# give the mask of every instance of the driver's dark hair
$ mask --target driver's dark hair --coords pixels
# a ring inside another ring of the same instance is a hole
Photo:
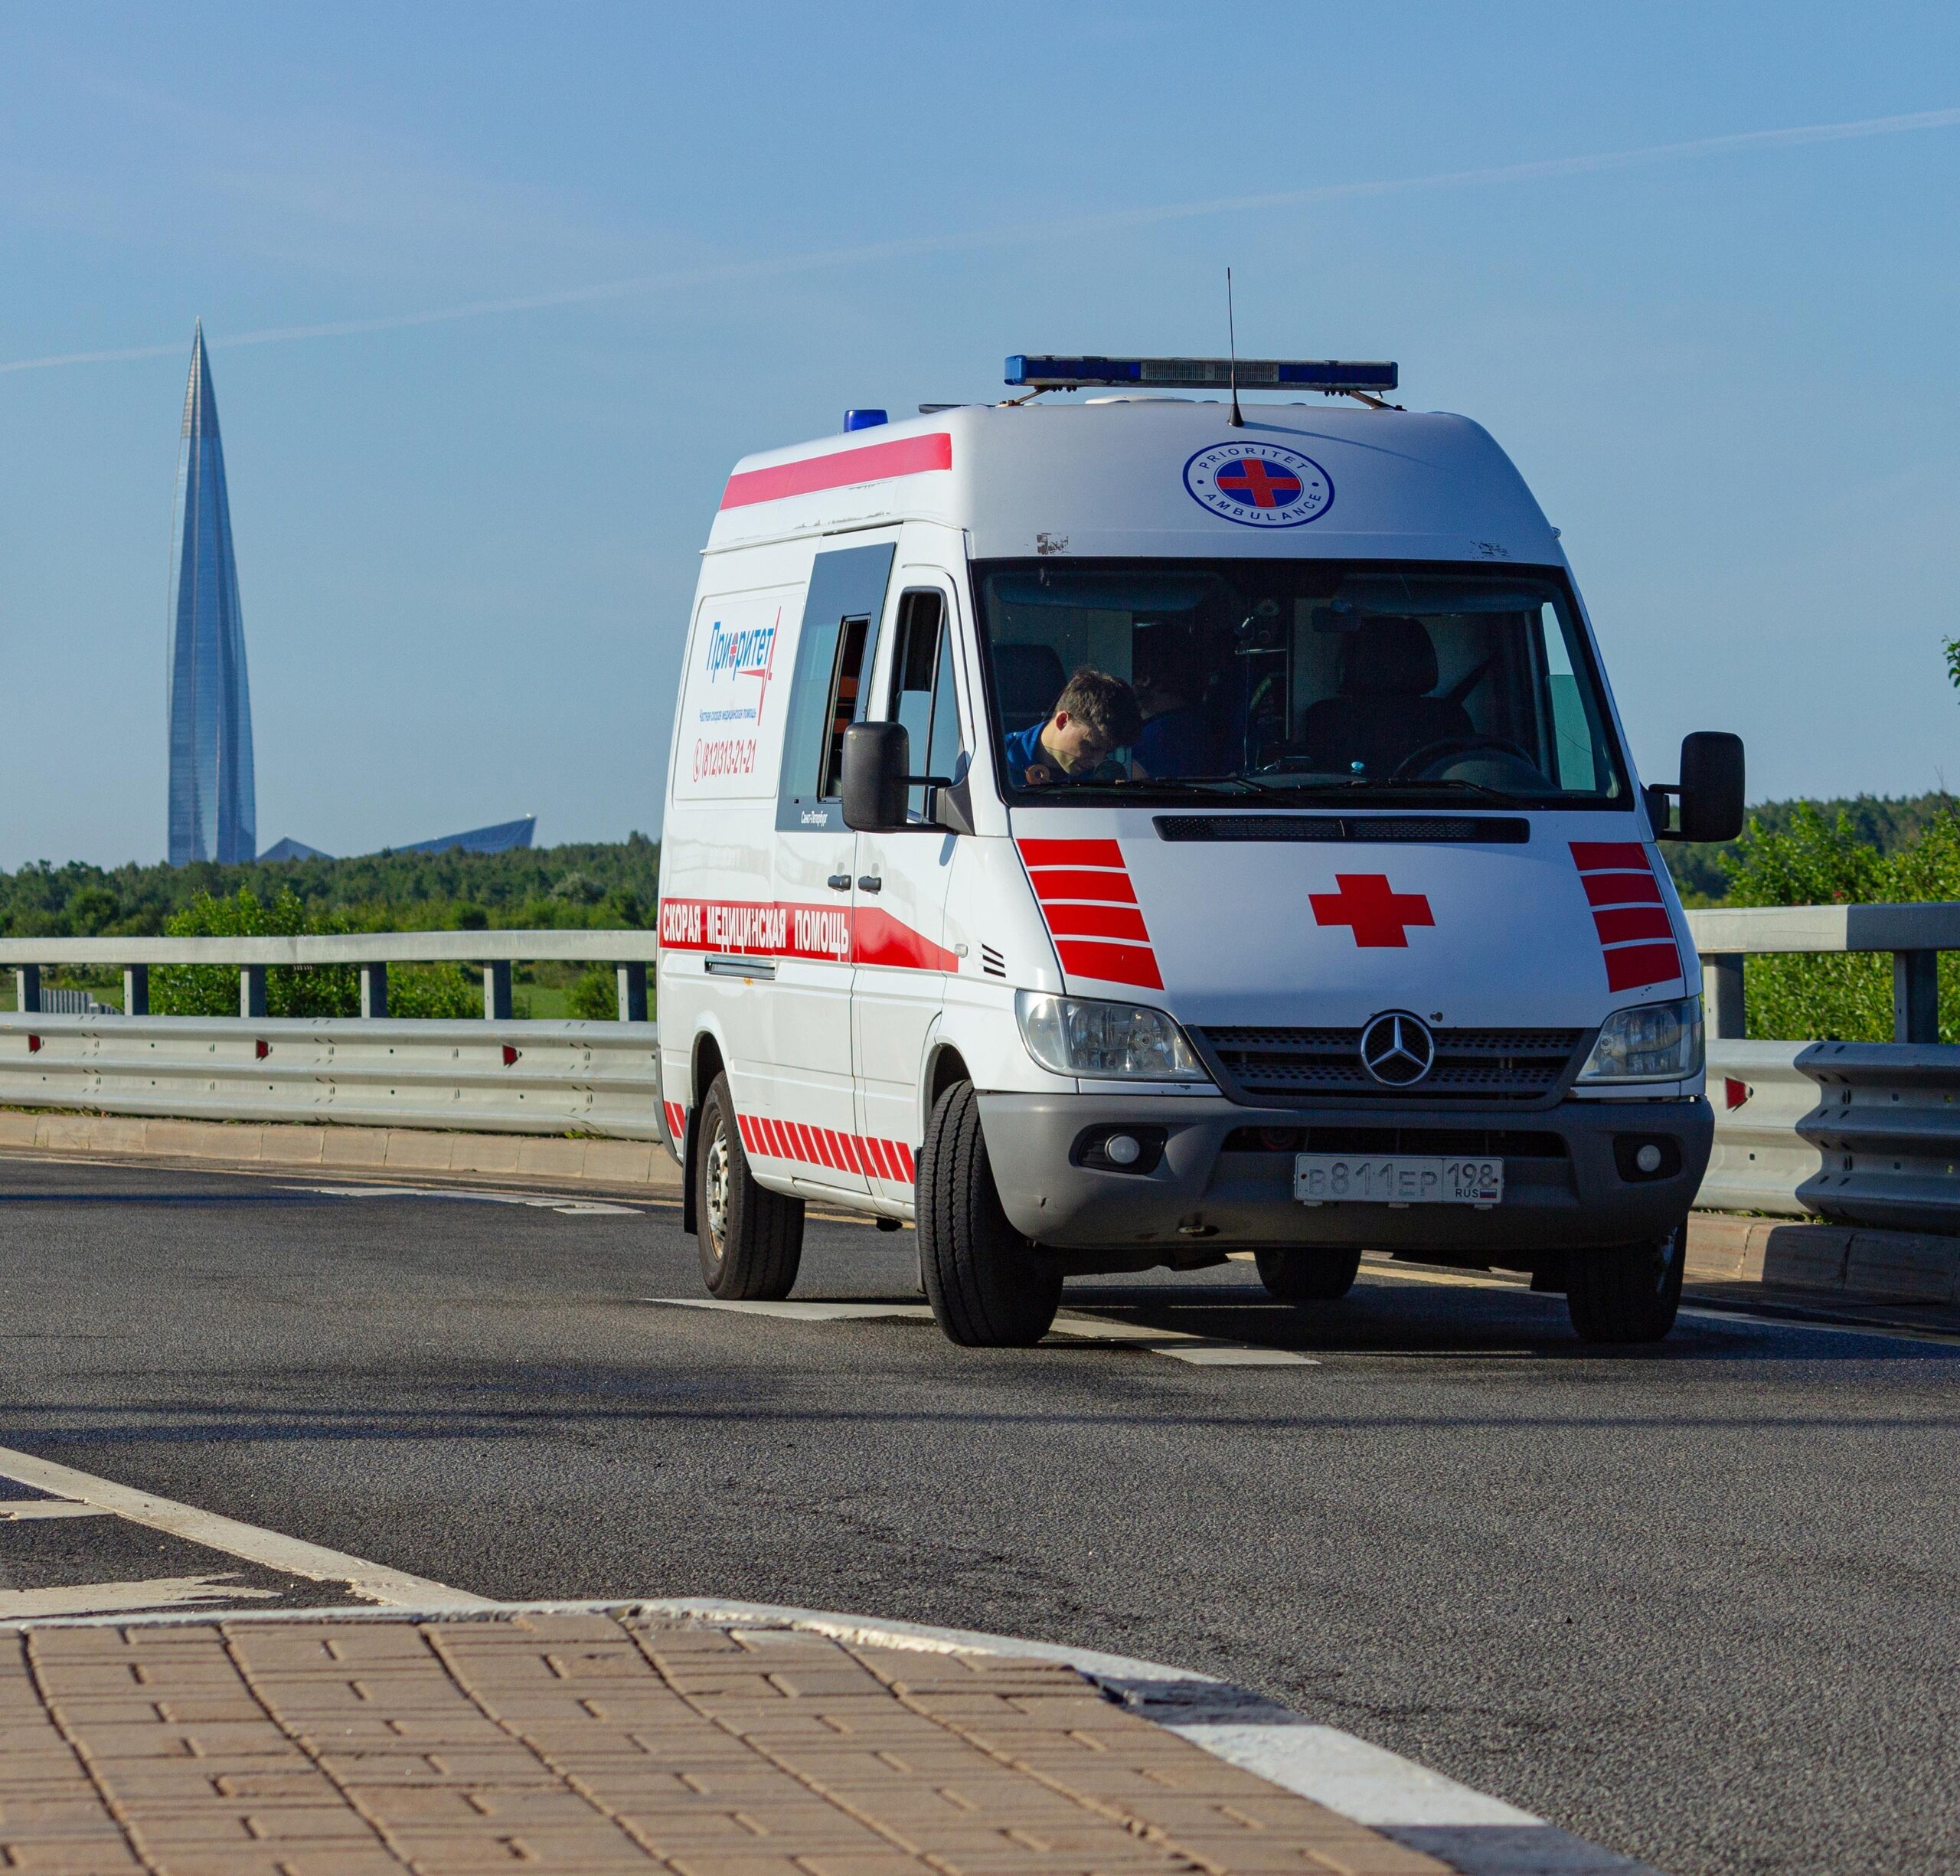
[[[1063,711],[1083,721],[1112,746],[1128,745],[1133,741],[1142,727],[1140,711],[1130,685],[1108,673],[1085,665],[1073,672],[1050,711],[1050,718]]]

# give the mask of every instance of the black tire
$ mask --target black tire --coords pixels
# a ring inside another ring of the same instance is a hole
[[[1052,1323],[1060,1303],[1063,1282],[1058,1269],[1011,1226],[1003,1211],[991,1173],[975,1090],[970,1083],[961,1082],[945,1090],[935,1105],[917,1167],[916,1199],[922,1274],[936,1320],[950,1341],[968,1347],[1026,1347],[1039,1342]]]
[[[1335,1300],[1346,1295],[1356,1279],[1361,1250],[1328,1247],[1283,1247],[1257,1250],[1254,1255],[1261,1282],[1273,1298],[1291,1302]]]
[[[1675,1321],[1681,1296],[1685,1259],[1685,1221],[1659,1240],[1632,1245],[1573,1250],[1567,1257],[1566,1296],[1573,1328],[1583,1342],[1605,1344],[1634,1344],[1659,1342],[1669,1333]]]
[[[701,1107],[696,1174],[698,1253],[706,1287],[717,1298],[730,1300],[780,1299],[789,1296],[798,1275],[805,1221],[804,1202],[770,1191],[756,1181],[741,1143],[727,1075],[717,1074]]]

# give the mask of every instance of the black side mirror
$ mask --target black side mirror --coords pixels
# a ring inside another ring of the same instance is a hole
[[[1699,842],[1721,842],[1736,838],[1743,831],[1746,812],[1745,760],[1743,740],[1731,733],[1697,731],[1684,738],[1681,755],[1681,781],[1677,787],[1657,786],[1648,789],[1650,813],[1658,838]],[[1679,828],[1669,829],[1666,809],[1668,795],[1677,795],[1680,801]]]
[[[855,832],[892,832],[906,827],[910,760],[909,733],[903,725],[894,722],[860,722],[847,727],[843,740],[841,777],[842,814],[845,825]]]

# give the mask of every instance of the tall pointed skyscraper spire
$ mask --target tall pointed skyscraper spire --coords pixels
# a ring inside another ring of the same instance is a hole
[[[249,861],[256,855],[256,808],[249,692],[240,606],[218,419],[200,320],[195,332],[182,430],[175,516],[170,606],[168,854],[173,865],[198,860]]]

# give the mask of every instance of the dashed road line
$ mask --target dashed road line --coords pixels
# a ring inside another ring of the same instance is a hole
[[[387,1566],[108,1481],[25,1453],[0,1448],[0,1475],[20,1485],[100,1508],[129,1521],[285,1574],[328,1583],[346,1583],[354,1596],[377,1603],[437,1603],[455,1609],[490,1606],[486,1599]]]
[[[102,1506],[51,1498],[44,1499],[0,1502],[0,1523],[70,1518],[110,1515]]]
[[[62,1585],[38,1589],[0,1591],[0,1623],[64,1616],[108,1614],[191,1607],[208,1608],[243,1599],[266,1600],[276,1599],[279,1590],[240,1586],[224,1574]]]
[[[1086,1344],[1129,1347],[1200,1367],[1284,1367],[1321,1365],[1318,1359],[1290,1350],[1196,1335],[1187,1332],[1096,1317],[1058,1314],[1049,1334]],[[703,1298],[647,1297],[643,1302],[665,1306],[730,1312],[815,1322],[887,1319],[930,1322],[933,1313],[926,1304],[817,1301],[750,1301]]]

